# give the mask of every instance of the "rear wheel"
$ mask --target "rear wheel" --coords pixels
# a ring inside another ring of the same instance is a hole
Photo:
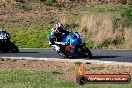
[[[84,45],[83,45],[80,50],[82,51],[80,51],[83,56],[90,58],[92,58],[92,54],[90,50]]]

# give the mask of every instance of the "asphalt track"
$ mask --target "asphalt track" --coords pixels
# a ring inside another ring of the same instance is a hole
[[[86,62],[101,63],[117,63],[128,64],[132,65],[132,50],[102,50],[92,49],[91,51],[93,55],[93,58],[89,59],[90,58],[79,58],[73,59],[63,58],[58,55],[55,50],[51,49],[20,49],[20,53],[1,53],[0,51],[0,57],[4,58],[19,59],[32,59],[43,60],[58,61],[67,61],[71,62],[76,61]]]

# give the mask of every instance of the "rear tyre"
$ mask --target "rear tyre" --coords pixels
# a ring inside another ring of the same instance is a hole
[[[92,54],[90,50],[84,45],[81,47],[81,51],[82,55],[86,56],[84,57],[92,58]]]
[[[92,58],[92,54],[90,50],[85,46],[84,47],[85,51],[85,55],[90,58]]]

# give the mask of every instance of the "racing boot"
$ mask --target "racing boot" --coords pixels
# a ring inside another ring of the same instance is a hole
[[[52,45],[50,46],[58,52],[60,52],[60,47],[56,45]]]

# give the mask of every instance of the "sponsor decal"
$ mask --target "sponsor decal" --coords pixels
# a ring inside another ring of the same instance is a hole
[[[82,65],[83,64],[79,64],[77,72],[76,81],[77,83],[81,85],[87,83],[130,83],[131,82],[131,78],[129,74],[87,74]]]

